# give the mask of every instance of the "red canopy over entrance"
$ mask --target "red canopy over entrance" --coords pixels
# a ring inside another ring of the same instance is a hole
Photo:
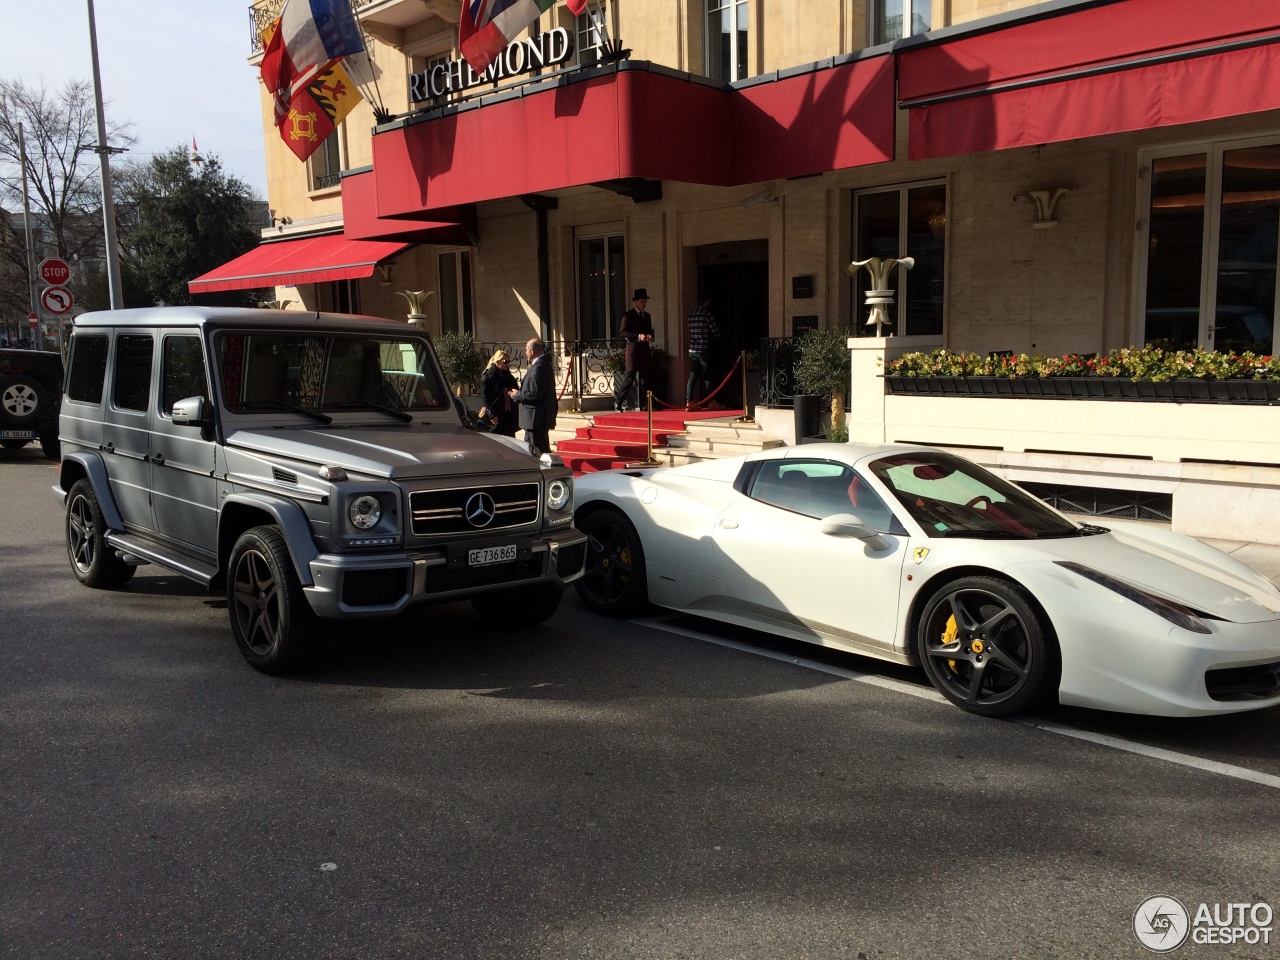
[[[923,159],[1068,140],[1280,109],[1280,4],[1241,0],[1216,0],[1209,8],[1202,0],[1121,0],[991,31],[902,50],[899,54],[899,99],[910,111],[910,159]]]
[[[854,55],[766,77],[737,89],[638,61],[627,61],[600,75],[483,98],[478,107],[412,117],[373,136],[373,191],[380,231],[390,232],[389,221],[485,201],[576,186],[643,179],[725,186],[807,175],[893,159],[895,126],[893,57]]]
[[[409,244],[401,242],[350,240],[340,234],[266,243],[188,283],[189,291],[194,294],[350,279],[366,278],[372,275],[378,263],[402,251]]]

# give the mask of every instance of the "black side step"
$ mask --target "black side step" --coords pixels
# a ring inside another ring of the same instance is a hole
[[[207,588],[220,571],[214,565],[182,555],[175,554],[149,541],[127,533],[109,531],[104,538],[110,547],[121,552],[129,554],[171,570],[198,583]]]

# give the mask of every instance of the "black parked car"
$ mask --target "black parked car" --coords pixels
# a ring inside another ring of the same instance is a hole
[[[64,372],[61,356],[55,352],[15,349],[0,349],[0,446],[6,449],[18,449],[38,439],[46,458],[59,461],[58,427]]]

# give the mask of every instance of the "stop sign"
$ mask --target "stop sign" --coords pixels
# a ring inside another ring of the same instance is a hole
[[[39,267],[40,278],[47,284],[54,285],[61,285],[66,283],[70,276],[70,270],[68,264],[60,258],[52,257],[42,261]]]

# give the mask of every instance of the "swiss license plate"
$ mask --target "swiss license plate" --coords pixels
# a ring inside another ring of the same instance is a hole
[[[517,560],[517,548],[515,544],[473,549],[468,552],[468,566],[480,566],[513,561]]]
[[[0,439],[35,439],[36,435],[34,431],[12,430],[0,430]]]

